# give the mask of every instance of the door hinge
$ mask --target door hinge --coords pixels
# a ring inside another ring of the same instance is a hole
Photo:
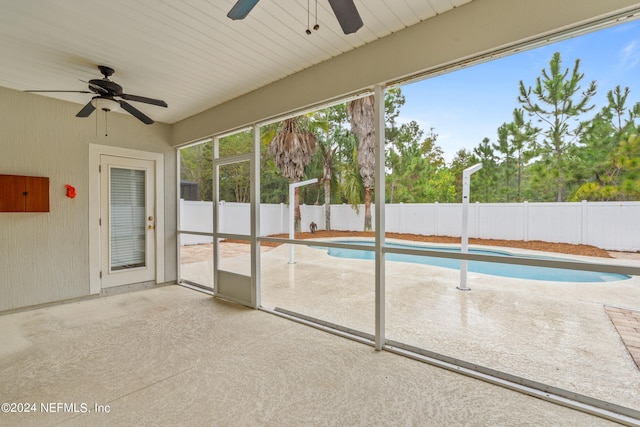
[[[99,165],[99,167],[98,170],[99,168],[99,173],[101,173],[101,165]]]
[[[100,271],[99,276],[100,279],[102,279],[102,271]]]
[[[103,225],[101,223],[101,218],[99,218],[99,226]]]

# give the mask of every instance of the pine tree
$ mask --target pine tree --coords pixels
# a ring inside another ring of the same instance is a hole
[[[584,92],[580,93],[580,83],[585,75],[579,72],[580,60],[576,59],[572,70],[566,69],[562,71],[562,62],[560,52],[555,52],[549,63],[549,69],[543,69],[541,76],[537,77],[535,87],[525,87],[524,83],[520,80],[520,94],[518,100],[526,111],[546,127],[542,132],[543,138],[540,152],[544,162],[552,169],[556,192],[556,200],[561,203],[565,196],[564,192],[568,176],[567,155],[584,129],[579,124],[574,128],[570,128],[571,122],[576,121],[580,115],[592,109],[594,105],[588,106],[589,102],[596,92],[596,84],[593,80]]]

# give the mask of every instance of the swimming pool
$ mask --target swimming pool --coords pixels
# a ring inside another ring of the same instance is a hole
[[[490,275],[523,279],[545,281],[570,282],[605,282],[627,280],[630,276],[621,274],[561,269],[557,268],[542,267],[473,261],[468,261],[468,271]],[[385,259],[389,261],[405,262],[423,264],[452,269],[459,269],[461,261],[454,259],[391,253],[387,253]],[[373,251],[336,248],[326,248],[328,255],[341,258],[360,259],[374,259]],[[455,252],[460,253],[460,248],[452,247],[424,246],[400,244],[396,243],[386,243],[387,248],[424,249],[446,252]],[[470,254],[494,255],[498,256],[517,256],[507,251],[469,249]],[[340,243],[357,244],[372,246],[374,242],[366,241],[339,241]],[[562,258],[546,257],[536,257],[518,254],[519,257],[526,257],[539,259],[562,260]]]

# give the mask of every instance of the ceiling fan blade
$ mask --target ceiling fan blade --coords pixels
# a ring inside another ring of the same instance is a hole
[[[40,92],[45,93],[49,92],[52,93],[93,93],[89,91],[68,90],[26,90],[23,92],[29,92],[36,93]]]
[[[328,0],[344,33],[349,34],[354,33],[363,26],[363,22],[353,1],[354,0]]]
[[[234,20],[240,20],[245,18],[250,12],[258,2],[260,0],[238,0],[236,3],[226,16]]]
[[[125,94],[121,94],[120,97],[126,100],[146,103],[149,104],[164,107],[168,107],[168,106],[165,101],[161,100],[144,97],[135,95]]]
[[[92,101],[91,101],[85,105],[76,115],[76,117],[88,117],[95,109],[94,104],[93,106]]]
[[[153,120],[137,109],[123,100],[118,101],[124,110],[125,110],[141,121],[146,124],[153,124],[154,122]]]

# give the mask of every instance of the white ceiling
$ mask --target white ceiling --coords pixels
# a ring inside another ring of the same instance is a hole
[[[225,16],[237,0],[0,0],[0,86],[18,90],[87,90],[87,85],[78,80],[101,78],[97,65],[108,65],[117,71],[110,79],[123,86],[125,93],[161,99],[168,103],[168,108],[131,103],[158,122],[173,123],[358,47],[471,1],[463,0],[354,0],[365,25],[357,33],[344,36],[327,0],[317,0],[317,13],[320,29],[306,35],[309,2],[312,28],[315,22],[315,0],[264,0],[258,3],[246,19],[234,22]],[[44,95],[79,103],[79,108],[90,100],[92,94],[49,93]]]

